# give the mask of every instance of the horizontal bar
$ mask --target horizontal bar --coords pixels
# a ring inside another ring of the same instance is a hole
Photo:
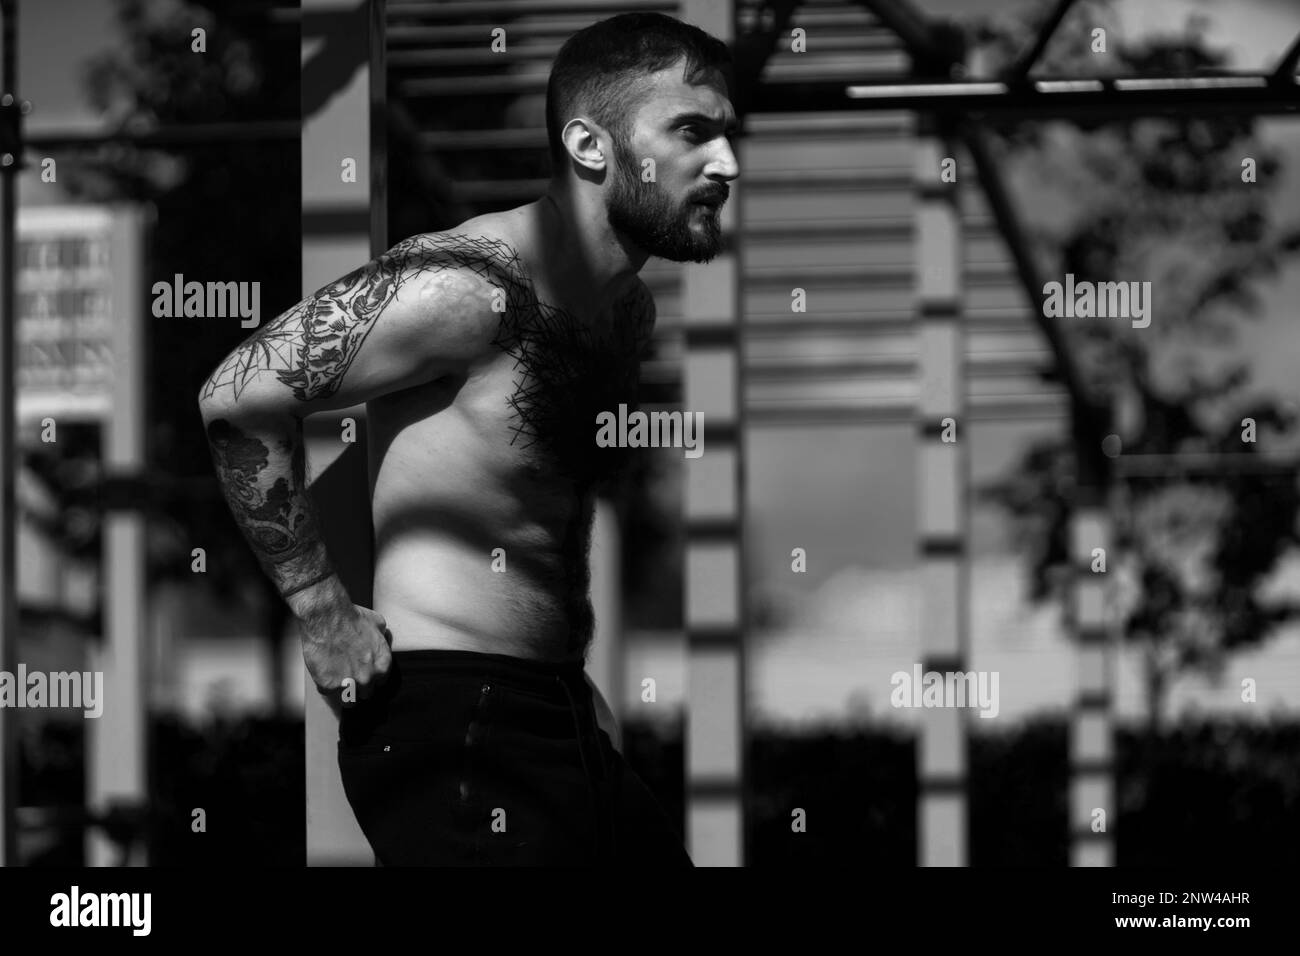
[[[1130,117],[1146,115],[1232,113],[1260,115],[1295,112],[1300,106],[1295,84],[1274,84],[1263,88],[1145,89],[1117,91],[1110,80],[1043,81],[1024,88],[1008,88],[1006,92],[912,95],[882,95],[862,86],[846,87],[835,81],[813,81],[801,83],[765,84],[756,92],[749,113],[814,111],[891,111],[954,112],[1069,119],[1073,116]],[[1084,90],[1065,84],[1096,83]],[[926,84],[946,88],[961,84]]]
[[[411,26],[402,21],[402,25],[394,24],[391,19],[386,32],[388,50],[409,44],[414,45],[420,44],[432,46],[459,43],[471,44],[482,42],[485,34],[490,37],[491,26],[482,23],[466,24],[441,23],[435,26]],[[562,17],[537,21],[510,21],[509,26],[509,37],[512,42],[550,37],[557,38],[562,42],[573,34],[591,23],[591,18],[576,15],[568,18]]]
[[[688,324],[683,324],[682,329],[684,344],[688,349],[701,349],[735,348],[739,342],[740,328],[734,321],[721,320],[714,322],[705,323],[695,320]]]
[[[967,662],[963,656],[941,655],[928,655],[923,657],[920,663],[923,672],[947,672],[954,673],[967,671]]]
[[[526,127],[522,128],[428,131],[415,135],[416,143],[423,149],[435,152],[455,150],[545,148],[548,142],[547,132],[544,127]]]
[[[1088,827],[1076,827],[1071,830],[1071,840],[1074,842],[1083,842],[1104,844],[1109,843],[1113,840],[1114,836],[1112,832],[1102,831],[1095,831]]]
[[[967,789],[967,778],[963,775],[943,774],[927,775],[918,773],[918,785],[919,795],[922,799],[933,796],[952,796],[963,795]]]
[[[1271,84],[1267,77],[1260,76],[1242,77],[1172,78],[1120,78],[1113,81],[1114,88],[1119,91],[1179,90],[1184,91],[1193,91],[1207,89],[1253,89],[1266,88]]]
[[[1208,77],[1137,77],[1058,79],[1028,82],[1022,85],[982,82],[920,83],[853,85],[839,93],[826,84],[809,84],[802,90],[796,85],[755,98],[759,109],[779,109],[793,96],[807,108],[911,109],[919,111],[946,111],[1011,114],[1042,114],[1064,118],[1082,114],[1126,116],[1168,113],[1191,114],[1228,111],[1259,114],[1293,112],[1300,108],[1300,88],[1293,82],[1277,82],[1262,74],[1233,74]],[[822,97],[835,105],[816,103]],[[1078,87],[1081,82],[1091,84],[1086,90]]]
[[[1113,704],[1113,696],[1108,692],[1084,692],[1077,695],[1075,699],[1075,707],[1077,712],[1096,712],[1109,713]]]
[[[913,358],[867,357],[855,360],[834,356],[812,356],[797,360],[776,360],[772,361],[752,360],[746,363],[746,373],[748,381],[769,380],[782,380],[804,376],[816,376],[819,380],[823,378],[866,378],[874,374],[905,375],[917,367],[917,361]]]
[[[1005,94],[1009,91],[1008,85],[1002,82],[972,81],[953,83],[906,83],[900,84],[888,83],[853,85],[846,90],[846,95],[855,99],[905,98],[909,99],[931,96],[945,96],[952,97]]]
[[[902,111],[893,114],[862,113],[849,117],[830,117],[818,114],[795,114],[750,118],[746,125],[746,132],[756,138],[768,136],[787,136],[793,134],[816,134],[817,139],[846,138],[860,142],[864,139],[872,140],[907,139],[913,135],[914,123],[908,114]]]
[[[742,530],[740,518],[688,518],[685,522],[685,537],[693,542],[729,543],[740,538]]]
[[[746,174],[745,188],[749,193],[756,189],[795,188],[805,193],[814,185],[820,188],[836,186],[879,190],[893,192],[903,190],[911,191],[913,187],[913,175],[911,169],[824,169],[812,170],[798,168],[779,170],[763,170]]]
[[[37,151],[92,148],[108,144],[126,144],[148,147],[206,146],[236,142],[297,141],[301,134],[301,123],[296,120],[282,120],[182,125],[139,131],[120,130],[97,132],[50,131],[30,134],[24,137],[25,145]]]
[[[697,649],[706,653],[714,651],[738,651],[744,641],[744,630],[738,626],[718,626],[694,625],[689,623],[685,626],[687,649]]]
[[[965,536],[941,534],[928,535],[922,534],[918,540],[918,553],[923,558],[956,558],[964,556],[966,552]]]
[[[914,356],[864,356],[860,358],[827,355],[823,356],[806,356],[796,359],[749,359],[745,365],[747,377],[752,381],[759,380],[770,381],[812,376],[820,378],[869,378],[873,376],[908,376],[918,372],[919,360]],[[963,367],[967,371],[985,377],[1020,376],[1037,377],[1039,370],[1050,365],[1051,355],[1045,350],[1029,354],[1029,359],[1008,358],[995,354],[985,357],[979,354],[967,355]]]
[[[765,238],[779,239],[808,238],[856,239],[862,241],[880,241],[905,242],[911,239],[915,231],[913,219],[902,219],[806,221],[745,223],[741,230],[746,239]]]
[[[480,66],[506,70],[514,68],[521,64],[550,63],[558,52],[560,44],[519,44],[507,48],[506,52],[495,52],[486,44],[490,38],[488,28],[483,26],[484,44],[480,47],[438,47],[418,49],[390,49],[386,50],[386,60],[390,69],[439,68],[448,69],[461,66]]]
[[[504,95],[531,92],[541,93],[547,88],[548,72],[530,72],[526,73],[477,76],[453,76],[398,80],[396,84],[399,94],[403,97],[447,97],[478,96],[490,94]]]
[[[919,318],[915,310],[872,314],[837,311],[787,318],[788,313],[746,312],[743,336],[746,341],[756,337],[804,336],[814,334],[844,334],[857,338],[868,338],[876,334],[901,334],[913,331]],[[990,314],[969,311],[963,312],[961,320],[964,329],[982,332],[1023,332],[1026,338],[1038,339],[1030,324],[1030,318],[1010,310]],[[656,330],[670,331],[680,328],[681,323],[669,316],[662,316],[656,325]]]
[[[1115,771],[1114,761],[1110,760],[1081,760],[1079,761],[1071,761],[1069,765],[1071,777],[1091,776],[1096,777],[1111,777]]]
[[[591,17],[601,14],[611,15],[619,13],[643,11],[674,12],[677,4],[663,0],[572,0],[557,2],[552,0],[455,0],[448,2],[431,2],[427,0],[387,0],[386,11],[389,18],[415,16],[443,19],[460,18],[468,16],[490,20],[512,15],[547,16],[569,13]]]
[[[812,427],[816,425],[839,428],[849,425],[905,425],[913,423],[913,415],[907,407],[863,407],[822,405],[803,408],[785,407],[778,408],[750,407],[745,416],[745,427],[773,428]],[[1015,407],[998,407],[966,415],[966,421],[1064,421],[1069,412],[1064,400],[1054,405],[1039,403]]]
[[[371,210],[363,201],[358,207],[347,207],[332,205],[314,206],[305,203],[301,215],[302,232],[304,236],[354,235],[369,235]]]
[[[711,776],[693,778],[687,781],[686,789],[688,797],[694,802],[721,801],[731,802],[739,800],[743,792],[743,784],[739,778],[728,778]]]

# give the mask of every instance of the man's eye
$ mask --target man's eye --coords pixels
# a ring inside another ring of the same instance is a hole
[[[683,127],[683,131],[689,138],[697,140],[703,139],[705,134],[701,127],[693,125]]]

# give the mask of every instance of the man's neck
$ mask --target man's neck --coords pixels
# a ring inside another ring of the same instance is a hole
[[[610,225],[601,197],[593,192],[570,189],[553,181],[546,194],[537,204],[542,234],[541,254],[548,274],[565,294],[588,291],[587,298],[597,309],[609,305],[627,291],[648,258],[647,254],[626,243]]]

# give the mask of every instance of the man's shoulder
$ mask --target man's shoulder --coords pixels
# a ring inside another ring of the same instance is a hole
[[[478,276],[490,282],[505,283],[527,283],[527,271],[516,246],[505,233],[490,228],[474,227],[478,220],[471,220],[461,226],[444,231],[423,233],[411,236],[396,244],[387,254],[406,272],[415,274],[445,272],[458,272],[468,276]]]
[[[494,329],[505,315],[528,315],[536,309],[536,295],[525,261],[509,233],[496,227],[491,217],[483,216],[444,231],[415,234],[396,244],[384,256],[401,277],[401,283],[409,287],[411,301],[418,300],[427,312],[444,320],[453,311],[465,320]]]

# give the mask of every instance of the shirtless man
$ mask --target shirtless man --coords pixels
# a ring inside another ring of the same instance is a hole
[[[729,140],[736,123],[723,78],[729,56],[722,42],[662,14],[627,14],[594,25],[570,37],[554,61],[547,94],[547,125],[554,176],[543,199],[508,211],[474,218],[449,231],[414,236],[269,322],[228,356],[201,387],[200,404],[217,472],[235,518],[301,625],[305,663],[321,692],[357,702],[341,708],[339,762],[348,799],[381,864],[550,865],[692,865],[673,827],[617,751],[612,715],[582,670],[593,629],[587,561],[595,491],[623,466],[627,450],[596,446],[596,414],[636,403],[639,363],[652,333],[655,303],[637,274],[649,256],[705,263],[721,248],[719,211],[739,170]],[[331,566],[304,479],[303,416],[367,403],[375,546],[374,610],[354,605]]]

